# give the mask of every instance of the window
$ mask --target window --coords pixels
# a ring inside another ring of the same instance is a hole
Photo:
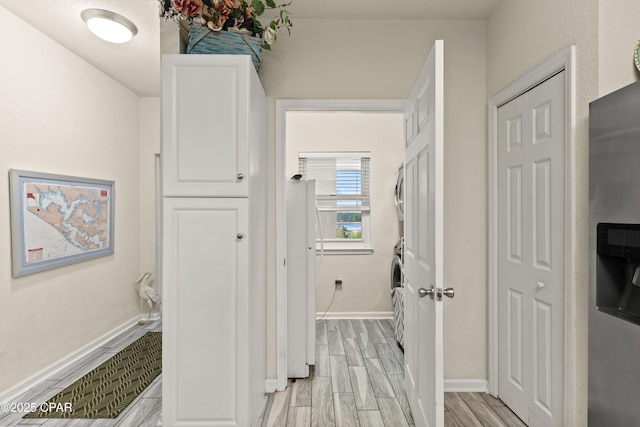
[[[322,235],[325,250],[339,252],[343,251],[371,253],[369,224],[370,206],[370,152],[346,152],[336,153],[310,152],[299,154],[299,172],[305,179],[316,180],[316,197],[319,214],[319,218],[317,230],[317,248],[320,249],[320,236]]]

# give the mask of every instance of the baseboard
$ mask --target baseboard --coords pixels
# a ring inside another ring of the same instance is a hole
[[[324,319],[336,320],[337,319],[393,319],[393,312],[389,311],[390,312],[328,312],[324,315]],[[317,320],[323,317],[324,313],[320,312],[316,313]]]
[[[8,389],[0,394],[0,402],[11,402],[43,380],[73,364],[96,349],[102,346],[110,340],[123,333],[129,329],[139,325],[138,321],[147,321],[148,315],[140,314],[94,340],[86,345],[64,357]]]
[[[274,393],[277,389],[277,380],[275,379],[267,379],[265,385],[265,393],[270,394],[270,393]]]
[[[488,381],[485,379],[444,379],[444,392],[482,392],[486,393],[488,390]]]

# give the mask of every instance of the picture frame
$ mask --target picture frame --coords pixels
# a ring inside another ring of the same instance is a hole
[[[13,277],[19,277],[114,254],[114,224],[115,202],[114,181],[11,169],[9,173]]]

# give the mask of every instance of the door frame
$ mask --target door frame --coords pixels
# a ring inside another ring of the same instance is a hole
[[[564,273],[565,291],[564,389],[564,426],[574,426],[575,369],[574,365],[575,299],[575,226],[576,222],[575,183],[575,83],[576,79],[575,60],[575,46],[571,45],[552,55],[517,79],[490,99],[488,103],[488,230],[487,271],[488,297],[487,301],[488,339],[488,392],[494,396],[498,395],[499,355],[498,310],[498,145],[498,131],[497,126],[498,108],[560,72],[565,70],[565,175],[565,269]]]
[[[276,203],[275,210],[276,232],[276,254],[275,258],[276,274],[276,380],[275,389],[279,391],[285,390],[287,383],[287,309],[286,246],[286,200],[285,196],[286,170],[286,113],[290,111],[342,111],[388,113],[394,113],[403,114],[406,100],[401,99],[275,99],[275,181]],[[272,392],[274,387],[267,385],[267,392]]]

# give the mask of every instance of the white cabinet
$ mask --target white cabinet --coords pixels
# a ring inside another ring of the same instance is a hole
[[[244,56],[226,55],[165,55],[163,59],[162,98],[162,123],[163,143],[162,147],[163,189],[164,196],[215,196],[248,197],[249,156],[251,97],[256,95],[254,88],[262,89],[255,70],[245,67]]]
[[[266,326],[266,151],[266,97],[249,57],[238,55],[164,55],[163,60],[162,112],[162,185],[163,189],[162,236],[163,325],[163,425],[169,427],[256,426],[265,404]]]

